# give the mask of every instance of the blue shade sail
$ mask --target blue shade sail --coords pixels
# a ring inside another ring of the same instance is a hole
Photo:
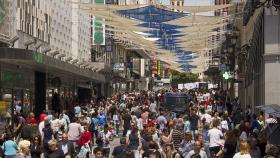
[[[164,9],[158,8],[154,6],[147,6],[133,9],[125,10],[121,10],[117,11],[117,13],[128,18],[144,22],[136,26],[147,28],[147,31],[143,31],[145,32],[149,38],[158,38],[158,40],[154,41],[154,44],[160,47],[161,49],[168,50],[175,55],[179,59],[175,62],[184,63],[182,69],[188,71],[195,67],[189,64],[192,60],[194,56],[191,54],[194,52],[184,50],[180,45],[181,41],[180,39],[184,34],[180,31],[177,30],[186,27],[184,26],[167,24],[163,22],[166,22],[191,15],[188,13],[175,12]]]
[[[139,20],[145,22],[156,22],[160,23],[169,21],[186,16],[191,15],[188,13],[183,13],[175,12],[159,8],[158,8],[154,6],[145,6],[147,7],[135,8],[137,9],[121,10],[117,11],[118,13],[127,17]]]

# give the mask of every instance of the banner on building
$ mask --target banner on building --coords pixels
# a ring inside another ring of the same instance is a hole
[[[162,77],[162,64],[160,60],[157,60],[157,73],[158,77]]]
[[[93,34],[92,32],[93,37],[91,38],[93,38],[92,43],[93,41],[92,45],[105,45],[105,20],[106,19],[100,18],[93,16],[92,22],[93,24],[92,28]]]
[[[105,4],[105,0],[95,0],[95,2],[94,0],[95,4]]]

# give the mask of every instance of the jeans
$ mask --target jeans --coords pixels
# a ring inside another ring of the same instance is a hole
[[[116,135],[119,135],[119,130],[120,124],[116,123],[115,126],[116,131]]]

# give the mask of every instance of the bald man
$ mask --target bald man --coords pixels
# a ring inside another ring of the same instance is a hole
[[[195,145],[194,150],[191,150],[186,157],[187,158],[207,158],[207,155],[205,151],[201,149],[201,142],[199,141],[195,141]]]

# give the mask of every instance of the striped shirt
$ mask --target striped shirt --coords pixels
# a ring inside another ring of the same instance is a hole
[[[179,149],[181,143],[183,139],[183,135],[180,131],[176,130],[173,130],[172,137],[172,138],[174,145],[175,149],[178,150],[178,147]]]

